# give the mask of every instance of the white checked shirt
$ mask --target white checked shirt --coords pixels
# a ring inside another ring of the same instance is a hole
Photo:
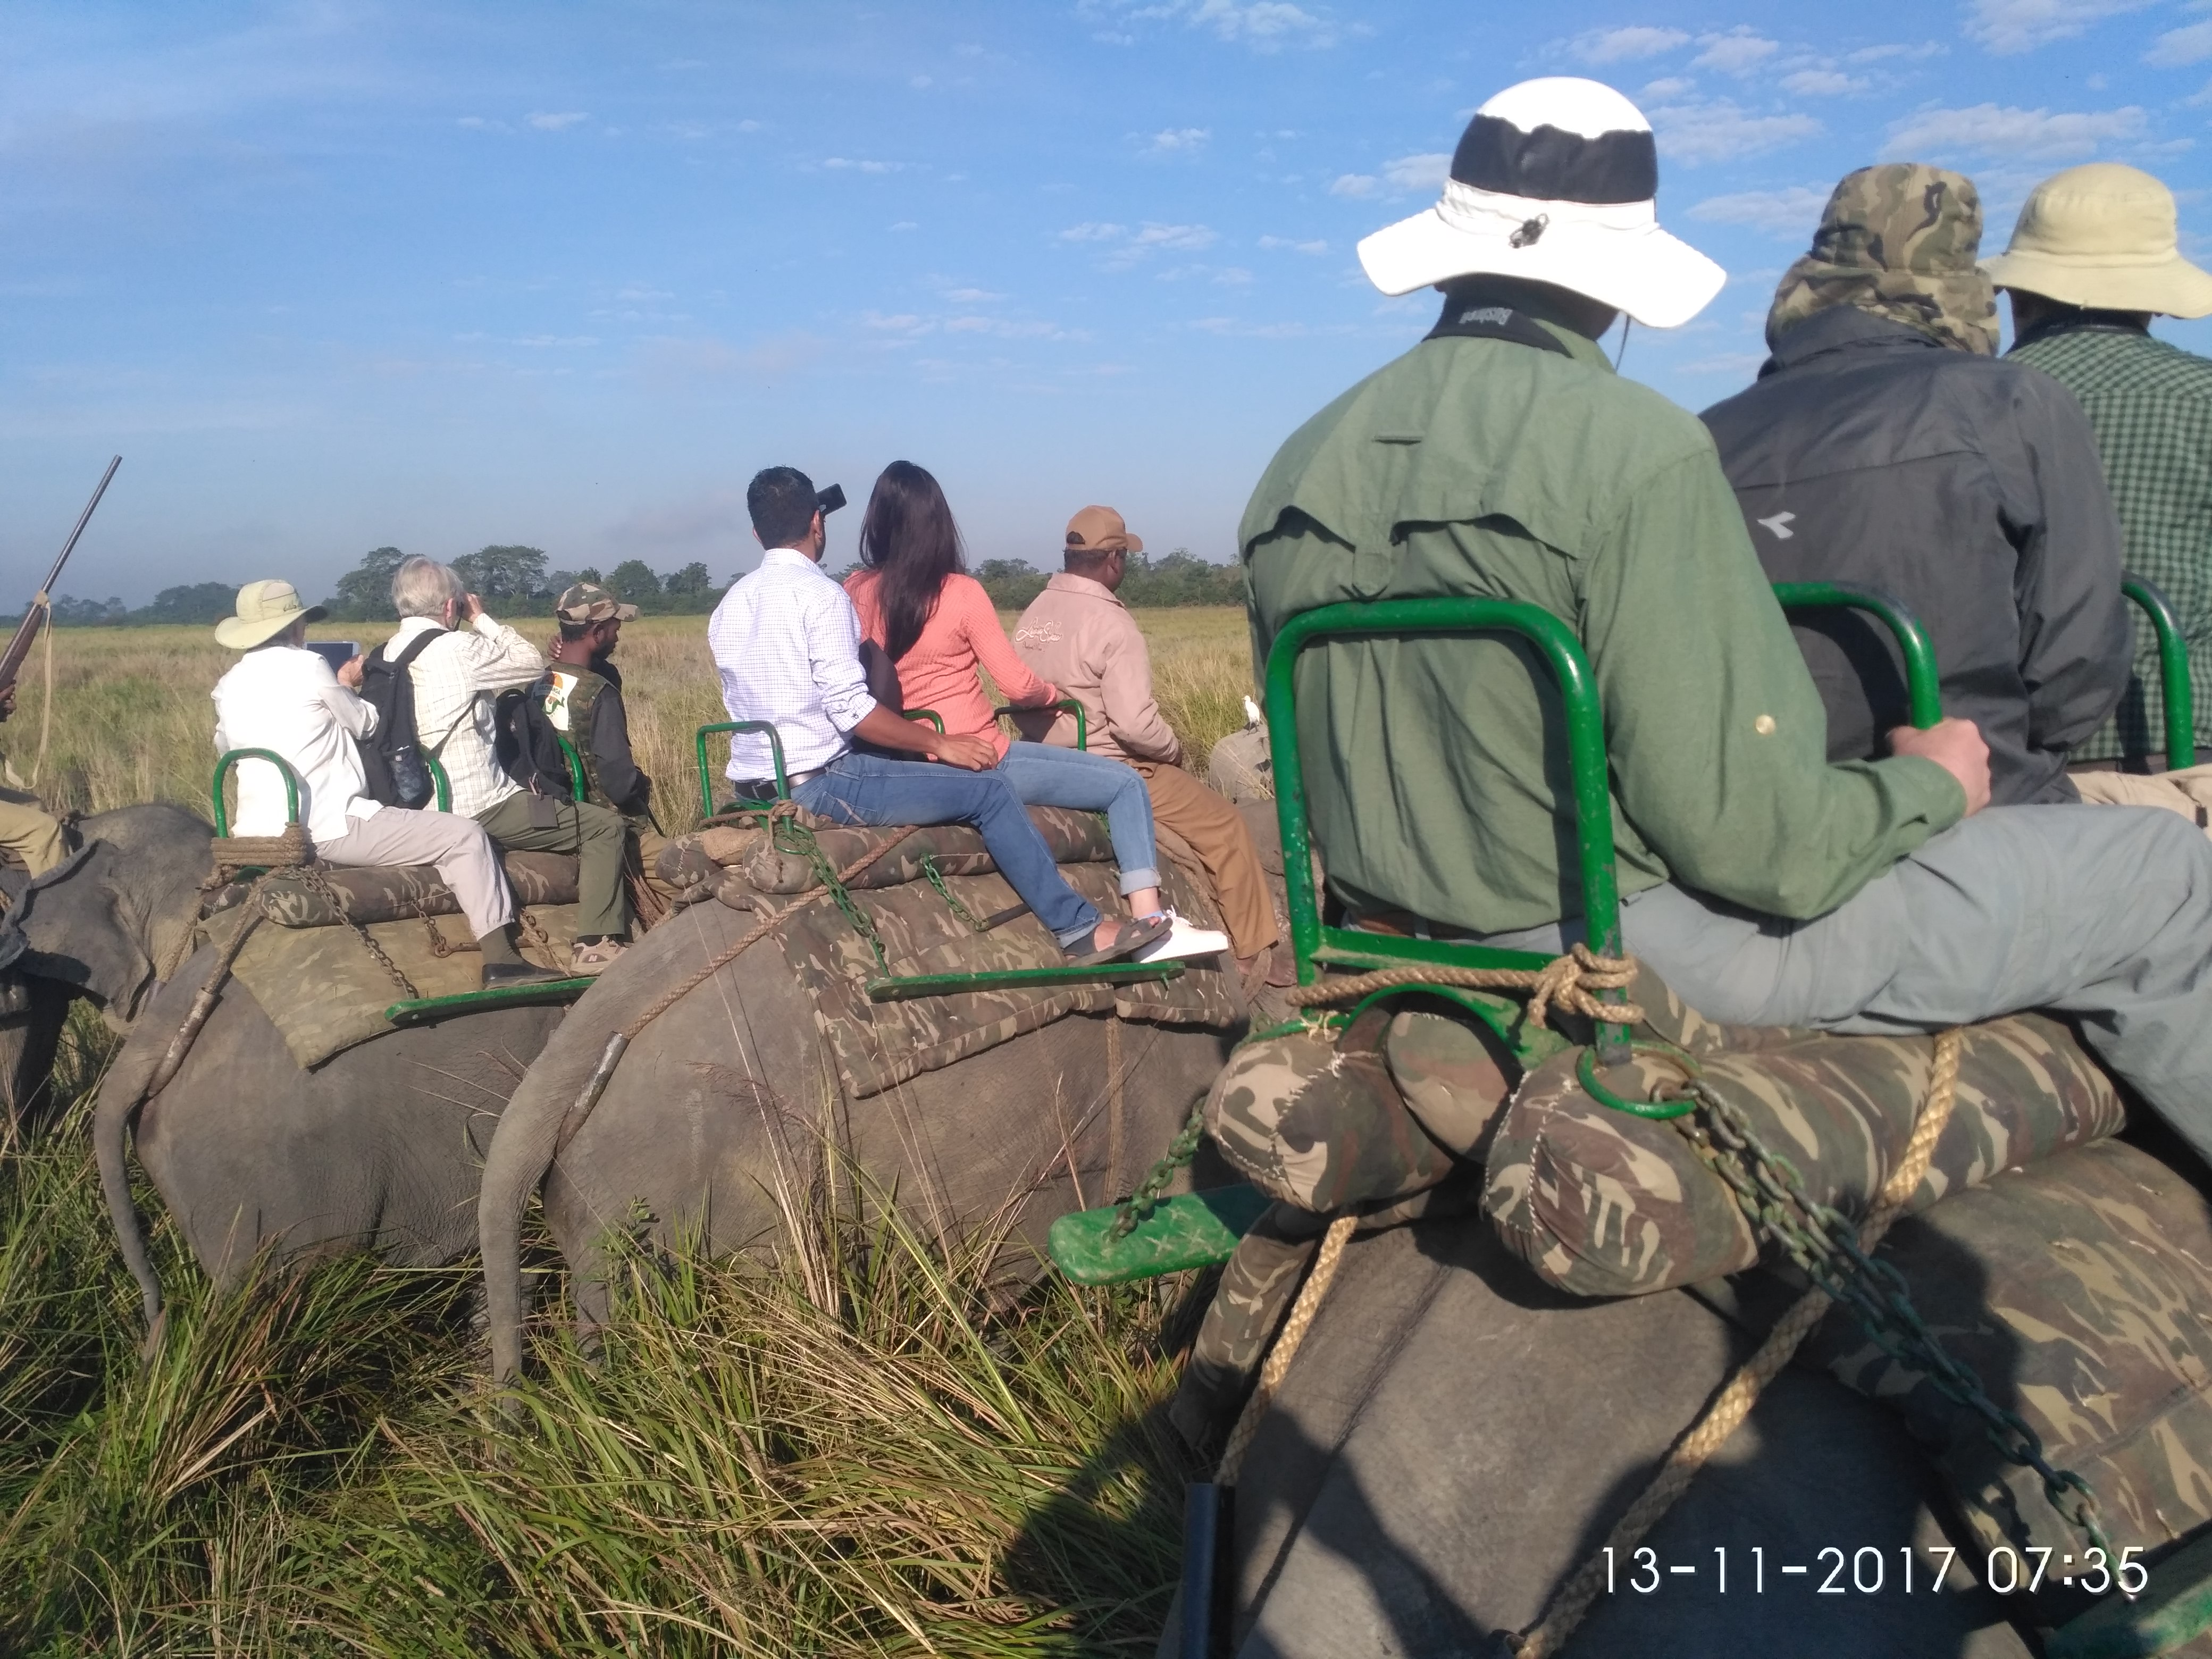
[[[381,649],[386,660],[393,660],[421,634],[434,631],[446,635],[425,647],[411,665],[417,738],[424,753],[434,755],[449,775],[452,811],[473,817],[519,792],[519,787],[497,764],[493,753],[493,703],[498,691],[533,683],[546,668],[543,653],[514,629],[481,614],[469,630],[446,630],[434,618],[402,618],[397,633]]]
[[[819,769],[848,750],[848,734],[878,705],[868,692],[858,654],[862,633],[851,599],[811,558],[793,548],[768,549],[759,567],[733,585],[710,617],[708,633],[726,710],[732,720],[769,720],[777,726],[788,772]],[[774,771],[769,741],[761,734],[732,734],[727,775],[734,781],[771,778]]]
[[[377,718],[375,708],[340,684],[325,657],[301,647],[267,646],[250,651],[219,680],[211,695],[218,714],[214,742],[218,754],[237,748],[265,748],[283,757],[301,775],[304,786],[299,812],[313,842],[333,842],[350,831],[352,820],[373,816],[380,805],[365,793],[364,774],[354,739],[374,732]],[[265,761],[249,759],[238,763],[239,809],[230,832],[241,836],[276,836],[286,823],[286,793],[282,775]]]

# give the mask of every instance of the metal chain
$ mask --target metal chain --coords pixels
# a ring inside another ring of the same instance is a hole
[[[1205,1101],[1203,1097],[1194,1104],[1182,1128],[1131,1196],[1121,1205],[1108,1234],[1109,1241],[1125,1237],[1154,1212],[1166,1188],[1178,1170],[1190,1162],[1205,1134]]]
[[[957,919],[974,933],[979,933],[987,931],[983,921],[973,914],[950,889],[942,872],[938,868],[934,854],[922,855],[920,866],[927,881],[944,900]]]
[[[2076,1472],[2052,1465],[2036,1431],[2022,1417],[1990,1400],[1974,1371],[1950,1355],[1914,1308],[1905,1277],[1892,1263],[1872,1257],[1859,1245],[1856,1224],[1832,1207],[1809,1198],[1796,1165],[1761,1143],[1745,1113],[1700,1081],[1691,1080],[1679,1092],[1694,1100],[1701,1111],[1673,1121],[1700,1158],[1723,1179],[1756,1230],[1773,1238],[1796,1267],[1830,1298],[1850,1308],[1868,1335],[1897,1364],[1923,1375],[1945,1396],[1978,1415],[1990,1442],[2007,1460],[2036,1473],[2053,1508],[2108,1558],[2113,1548],[2099,1519],[2100,1504],[2088,1481]]]
[[[429,948],[434,957],[443,959],[456,954],[459,948],[446,939],[438,927],[434,917],[426,911],[420,915],[428,934]]]
[[[518,906],[516,914],[520,930],[526,941],[550,956],[556,951],[552,940],[542,924],[527,908]]]
[[[346,926],[349,927],[373,958],[380,965],[409,1000],[417,1000],[421,994],[362,925],[352,918],[348,902],[336,891],[319,868],[304,863],[284,871],[269,872],[297,878],[307,890],[325,900]]]

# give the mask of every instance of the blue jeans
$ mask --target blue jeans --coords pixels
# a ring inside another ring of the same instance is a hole
[[[1073,749],[1027,741],[1014,741],[998,768],[1024,804],[1104,811],[1120,872],[1120,890],[1124,896],[1159,884],[1152,810],[1144,777],[1121,761]]]
[[[1088,948],[1088,939],[1101,919],[1098,911],[1061,878],[1052,854],[1006,778],[994,772],[971,772],[946,764],[904,761],[848,751],[829,764],[823,774],[793,788],[793,798],[808,811],[843,824],[906,826],[967,823],[977,829],[1000,874],[1064,947]]]

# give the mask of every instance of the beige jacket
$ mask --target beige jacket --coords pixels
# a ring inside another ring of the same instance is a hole
[[[1045,590],[1024,611],[1013,632],[1013,646],[1034,672],[1085,707],[1088,750],[1112,758],[1179,763],[1182,747],[1154,699],[1147,646],[1138,626],[1112,590],[1088,578],[1061,572],[1050,577]],[[1042,714],[1015,716],[1024,737],[1072,748],[1076,741],[1075,721],[1065,714],[1049,719]]]

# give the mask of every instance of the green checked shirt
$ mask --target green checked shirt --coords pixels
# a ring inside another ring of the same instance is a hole
[[[2096,323],[2065,325],[2032,334],[2008,354],[2055,378],[2075,396],[2093,428],[2124,536],[2126,568],[2160,586],[2172,604],[2189,643],[2198,745],[2212,744],[2212,362],[2130,327]],[[2154,637],[2147,617],[2136,611],[2135,676],[2113,718],[2073,752],[2075,760],[2109,759],[2164,750],[2164,706]]]
[[[1767,914],[1802,919],[1826,913],[1964,812],[1964,792],[1941,766],[1914,757],[1828,764],[1824,706],[1757,558],[1708,432],[1697,418],[1647,388],[1619,380],[1592,341],[1538,319],[1567,353],[1493,338],[1429,338],[1341,396],[1288,439],[1256,489],[1239,528],[1259,657],[1291,614],[1337,601],[1459,594],[1534,602],[1569,623],[1594,666],[1611,762],[1620,883],[1624,896],[1673,879]],[[1581,913],[1562,708],[1540,657],[1514,637],[1328,641],[1303,653],[1297,679],[1299,734],[1312,827],[1334,890],[1358,908],[1397,908],[1480,933],[1526,927]]]

